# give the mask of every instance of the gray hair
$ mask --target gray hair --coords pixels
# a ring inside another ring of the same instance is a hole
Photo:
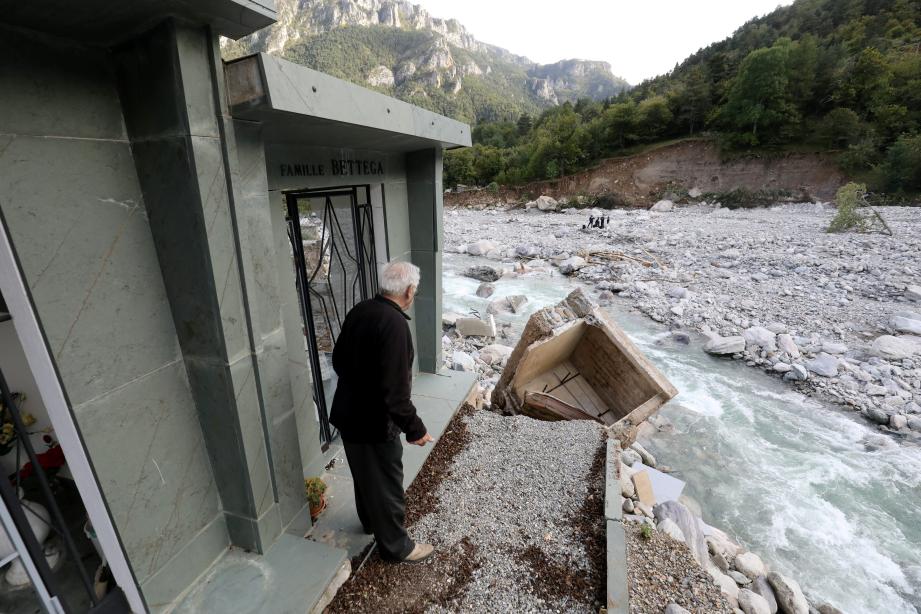
[[[380,288],[382,293],[393,296],[402,296],[408,287],[413,286],[418,287],[420,280],[420,268],[408,262],[397,261],[386,263],[382,268],[380,274]]]

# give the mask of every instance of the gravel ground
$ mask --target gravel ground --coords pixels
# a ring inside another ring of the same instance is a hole
[[[734,610],[723,597],[719,588],[694,559],[686,545],[661,532],[653,530],[648,538],[641,535],[640,525],[636,523],[626,523],[628,570],[628,580],[630,587],[630,610],[632,614],[661,614],[669,604],[675,603],[695,614],[733,614]]]
[[[592,422],[540,422],[524,416],[506,417],[487,411],[467,412],[450,425],[407,495],[410,532],[414,539],[435,544],[438,555],[422,565],[389,565],[374,555],[341,589],[328,612],[367,611],[392,612],[597,612],[604,602],[605,584],[603,494],[603,430]]]
[[[596,285],[600,302],[624,299],[636,309],[677,330],[695,330],[722,339],[748,334],[752,336],[731,356],[786,379],[801,390],[859,410],[868,418],[908,438],[921,439],[921,339],[908,334],[921,326],[921,263],[921,208],[901,207],[882,208],[882,213],[895,235],[824,232],[835,211],[829,205],[805,203],[758,209],[731,210],[692,205],[661,213],[638,210],[603,211],[611,223],[604,229],[581,229],[593,211],[546,212],[496,209],[479,210],[457,209],[446,212],[446,250],[459,252],[478,240],[488,240],[496,247],[482,259],[513,273],[515,264],[528,260],[536,270],[558,275],[567,257],[601,251],[623,253],[627,258],[589,256],[586,264],[575,263],[573,276]],[[891,347],[893,335],[915,348],[893,352],[877,348],[877,338],[885,337]]]

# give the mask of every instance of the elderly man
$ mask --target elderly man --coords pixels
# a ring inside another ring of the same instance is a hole
[[[330,419],[341,435],[353,479],[357,512],[366,533],[373,533],[383,556],[395,561],[420,562],[432,554],[433,545],[412,542],[404,528],[405,508],[403,481],[401,431],[410,444],[423,446],[432,441],[411,400],[411,370],[414,354],[406,310],[412,305],[419,282],[419,268],[406,262],[392,262],[383,267],[380,277],[381,294],[358,304],[347,314],[333,352],[333,366],[339,378]]]

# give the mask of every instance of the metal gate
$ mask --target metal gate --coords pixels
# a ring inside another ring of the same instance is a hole
[[[378,292],[378,283],[372,207],[370,201],[370,186],[353,186],[347,188],[287,193],[286,198],[288,232],[293,254],[298,294],[314,388],[314,397],[320,422],[320,435],[324,450],[339,435],[329,422],[329,412],[337,381],[332,365],[332,353],[346,314],[357,303],[372,297]]]

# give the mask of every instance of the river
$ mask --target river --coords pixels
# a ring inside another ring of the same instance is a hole
[[[660,463],[672,467],[675,476],[687,482],[685,493],[700,503],[705,521],[721,529],[762,558],[772,568],[797,580],[816,603],[829,602],[849,614],[918,614],[921,610],[921,449],[897,443],[851,412],[808,398],[761,371],[731,360],[712,357],[702,351],[700,338],[694,338],[689,346],[673,342],[665,329],[621,304],[610,308],[615,319],[679,390],[679,396],[660,411],[674,424],[673,432],[657,433],[648,446]],[[508,340],[501,341],[513,346],[530,312],[557,302],[578,285],[559,275],[536,275],[498,281],[496,295],[524,294],[530,298],[526,313],[499,319],[513,324]],[[453,311],[485,310],[487,301],[473,295],[479,282],[462,277],[459,272],[478,259],[448,253],[444,260],[444,310]]]

